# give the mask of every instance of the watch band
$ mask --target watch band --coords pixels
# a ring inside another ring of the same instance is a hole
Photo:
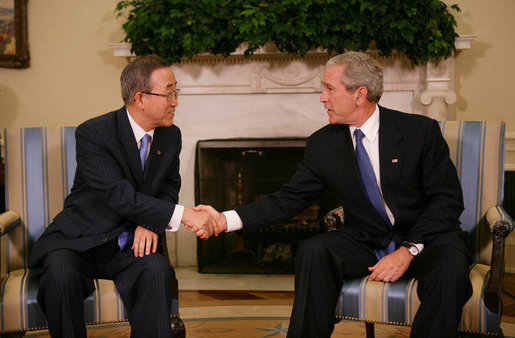
[[[406,241],[401,244],[401,245],[407,248],[411,255],[414,256],[418,255],[420,251],[419,251],[418,247],[413,244],[414,243],[406,242]]]

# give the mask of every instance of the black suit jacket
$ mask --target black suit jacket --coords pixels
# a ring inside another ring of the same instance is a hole
[[[361,180],[348,125],[327,125],[313,134],[308,138],[303,160],[290,181],[277,192],[258,202],[253,203],[236,210],[243,222],[243,231],[253,231],[260,227],[289,219],[317,201],[326,190],[330,190],[344,209],[346,226],[341,230],[347,232],[357,240],[367,242],[372,248],[385,248],[392,239],[398,244],[406,241],[428,245],[439,243],[449,244],[468,252],[464,240],[465,233],[459,228],[459,217],[463,209],[462,192],[455,167],[449,156],[448,146],[442,136],[437,122],[424,116],[403,113],[380,107],[379,148],[381,186],[384,198],[395,218],[395,225],[391,229],[371,205]]]
[[[179,155],[181,148],[181,135],[178,127],[156,128],[143,175],[136,141],[128,119],[126,107],[89,120],[78,126],[76,132],[76,148],[77,166],[73,186],[64,203],[64,208],[54,219],[34,246],[31,254],[30,266],[38,266],[49,251],[61,248],[67,248],[82,252],[114,239],[126,229],[135,229],[138,224],[162,236],[170,220],[177,202],[181,182],[179,172]]]

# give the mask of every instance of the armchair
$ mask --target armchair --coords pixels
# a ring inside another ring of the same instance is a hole
[[[452,159],[456,166],[463,191],[465,209],[460,218],[462,228],[469,233],[469,246],[474,255],[474,262],[470,270],[470,277],[473,287],[473,295],[464,307],[459,331],[466,334],[474,334],[503,336],[500,326],[502,311],[502,300],[501,296],[504,271],[504,257],[505,239],[513,229],[513,221],[502,208],[504,179],[505,123],[495,121],[442,121],[440,125],[442,133],[449,146]],[[368,277],[345,281],[339,297],[336,310],[336,319],[355,320],[365,322],[367,337],[374,337],[374,323],[411,326],[420,302],[416,292],[417,280],[403,278],[393,283],[386,283],[368,280]],[[329,232],[344,225],[344,212],[342,207],[331,211],[326,215],[324,221]]]
[[[64,199],[71,189],[76,168],[75,155],[75,127],[61,127],[59,128],[14,128],[5,130],[6,184],[6,212],[0,215],[0,335],[24,335],[26,331],[45,329],[47,326],[45,317],[36,300],[37,291],[41,270],[28,268],[27,263],[33,245],[54,217],[62,208]],[[84,302],[85,322],[89,325],[127,321],[127,315],[122,301],[112,281],[97,279],[95,283],[96,289]],[[172,329],[176,337],[185,337],[185,327],[178,313],[178,290],[176,282],[172,309]]]

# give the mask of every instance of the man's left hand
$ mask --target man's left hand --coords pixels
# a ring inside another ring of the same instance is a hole
[[[151,253],[155,253],[157,249],[158,239],[158,235],[155,233],[141,226],[138,226],[135,231],[134,235],[134,239],[132,248],[135,257],[142,257]]]
[[[369,280],[375,281],[392,282],[397,280],[405,273],[414,257],[409,252],[407,248],[401,246],[396,250],[390,254],[384,257],[378,262],[373,266],[367,269],[372,272],[369,277]]]

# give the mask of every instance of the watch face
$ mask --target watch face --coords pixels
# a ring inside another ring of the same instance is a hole
[[[418,248],[416,246],[409,243],[403,243],[403,246],[407,248],[411,255],[416,256],[419,252]]]

